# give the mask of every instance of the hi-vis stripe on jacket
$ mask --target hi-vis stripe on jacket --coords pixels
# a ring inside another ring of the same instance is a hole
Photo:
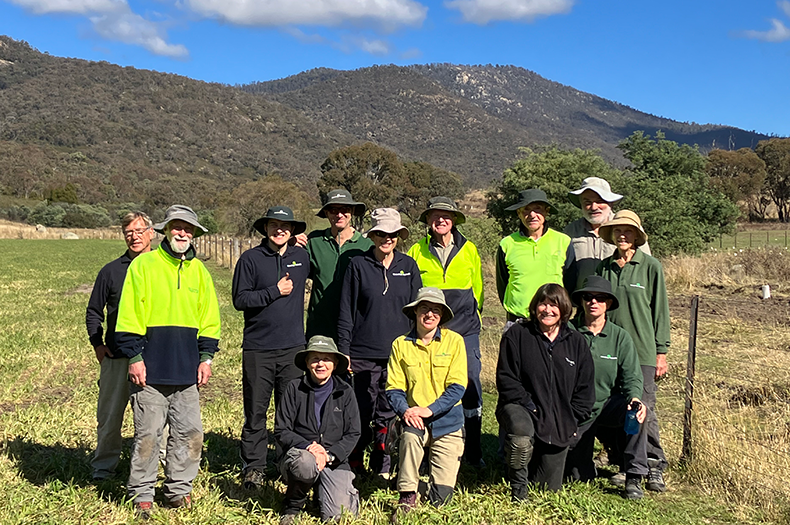
[[[479,333],[481,327],[480,314],[483,304],[483,284],[480,257],[477,248],[455,229],[453,229],[454,247],[448,259],[446,267],[442,267],[439,257],[430,243],[430,237],[422,238],[409,249],[408,255],[415,259],[420,270],[423,286],[428,287],[436,287],[443,290],[448,305],[454,313],[454,317],[445,327],[463,336]]]
[[[165,240],[158,249],[138,256],[131,262],[123,285],[116,328],[116,340],[119,350],[133,362],[143,360],[146,365],[147,383],[155,385],[188,385],[196,383],[201,354],[208,358],[216,352],[220,333],[220,319],[218,302],[211,276],[201,261],[195,258],[195,251],[191,246],[183,259],[172,251]]]

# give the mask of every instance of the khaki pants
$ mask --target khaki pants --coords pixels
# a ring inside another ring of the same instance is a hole
[[[429,447],[430,477],[429,500],[436,505],[446,503],[451,498],[456,481],[461,457],[464,451],[463,428],[434,439],[429,428],[423,431],[405,425],[399,441],[399,472],[397,486],[399,492],[416,492],[419,484],[419,469],[424,453],[424,447]]]

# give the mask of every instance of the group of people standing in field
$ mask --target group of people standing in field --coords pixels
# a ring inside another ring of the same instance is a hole
[[[241,254],[233,275],[232,304],[244,314],[242,373],[244,420],[241,436],[243,488],[254,491],[266,481],[269,444],[267,412],[274,394],[274,440],[277,470],[287,486],[280,523],[292,523],[314,488],[323,520],[337,519],[344,510],[356,514],[360,500],[353,479],[363,473],[388,482],[397,465],[398,502],[392,521],[417,506],[421,465],[427,464],[430,480],[425,498],[437,506],[451,499],[461,461],[477,468],[485,467],[481,446],[482,404],[480,341],[483,281],[478,249],[457,230],[466,218],[450,198],[432,197],[419,219],[429,231],[404,254],[396,246],[411,235],[395,208],[372,209],[369,229],[362,234],[352,226],[353,217],[364,217],[367,208],[343,189],[330,191],[317,216],[328,219],[330,227],[305,234],[306,226],[287,206],[273,206],[253,226],[264,236],[260,245]],[[655,408],[655,379],[665,373],[670,320],[661,264],[651,257],[639,216],[627,210],[614,214],[610,206],[621,199],[602,178],[589,178],[568,197],[584,214],[561,234],[544,224],[553,209],[542,189],[525,189],[511,208],[520,218],[520,229],[502,240],[496,255],[496,291],[507,313],[496,372],[500,450],[513,501],[527,500],[530,486],[558,490],[564,479],[594,479],[593,447],[596,436],[606,446],[611,461],[621,467],[613,482],[624,485],[626,498],[641,499],[643,478],[650,490],[663,491],[666,462],[660,443]],[[112,476],[120,459],[122,414],[131,400],[135,433],[127,491],[139,515],[150,517],[159,460],[165,465],[164,499],[169,507],[189,506],[203,443],[198,388],[208,383],[219,337],[219,308],[211,277],[196,256],[191,240],[206,231],[191,208],[177,205],[168,209],[164,221],[154,226],[144,213],[131,213],[121,221],[128,251],[100,271],[87,310],[87,329],[101,366],[97,449],[92,463],[95,480]],[[152,229],[166,236],[157,250],[151,251]],[[312,281],[305,330],[304,301],[307,279]],[[629,410],[642,425],[623,430]],[[107,334],[102,328],[106,308]]]

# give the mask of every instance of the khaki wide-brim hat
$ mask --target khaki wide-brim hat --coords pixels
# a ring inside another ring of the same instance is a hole
[[[372,227],[364,233],[367,238],[373,232],[380,231],[386,233],[397,233],[400,238],[404,240],[408,238],[410,234],[409,229],[402,225],[400,213],[396,210],[392,208],[376,208],[371,213]]]
[[[335,355],[338,359],[338,363],[335,371],[343,372],[349,368],[349,361],[348,357],[341,353],[338,349],[333,339],[325,336],[316,335],[310,338],[306,348],[296,353],[294,359],[294,364],[300,369],[306,372],[308,371],[307,362],[307,357],[310,352],[316,352]]]
[[[412,321],[416,320],[415,308],[422,302],[427,302],[443,306],[443,312],[440,324],[443,325],[449,322],[454,316],[451,308],[447,305],[443,291],[435,287],[423,287],[418,290],[417,298],[412,302],[406,305],[402,309],[403,313]]]
[[[641,224],[641,220],[637,214],[630,210],[622,210],[617,212],[612,220],[600,226],[599,231],[600,238],[609,244],[616,244],[612,237],[612,231],[614,226],[625,225],[634,227],[637,231],[637,237],[634,244],[638,247],[644,245],[647,241],[648,237]]]
[[[264,216],[255,221],[252,227],[265,237],[267,237],[266,225],[270,219],[275,219],[284,222],[290,223],[292,227],[291,235],[295,236],[306,231],[306,223],[295,219],[293,212],[289,207],[283,206],[275,206],[269,208]]]
[[[174,205],[167,209],[165,218],[163,222],[158,223],[153,226],[154,230],[164,235],[168,223],[174,220],[182,220],[194,226],[193,238],[196,238],[203,234],[208,232],[208,230],[198,222],[198,218],[195,212],[190,207],[182,205]]]
[[[429,201],[427,209],[423,211],[419,217],[419,221],[427,225],[427,216],[431,211],[436,210],[448,211],[454,214],[454,225],[459,225],[464,224],[466,220],[465,216],[458,208],[454,201],[447,197],[440,196],[430,199]]]

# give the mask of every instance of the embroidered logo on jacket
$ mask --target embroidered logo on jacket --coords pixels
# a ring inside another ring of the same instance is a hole
[[[600,355],[599,357],[603,359],[612,360],[617,360],[617,356],[612,356],[608,354],[606,355]]]
[[[628,286],[641,289],[646,289],[646,287],[640,283],[634,283],[636,284],[631,284]]]
[[[405,272],[402,270],[401,270],[398,272],[393,274],[393,276],[410,276],[411,274],[411,272]]]
[[[301,267],[302,265],[303,264],[295,261],[294,261],[289,264],[286,265],[287,268]]]
[[[565,357],[566,362],[572,367],[576,365],[575,361],[568,359],[570,358]]]

